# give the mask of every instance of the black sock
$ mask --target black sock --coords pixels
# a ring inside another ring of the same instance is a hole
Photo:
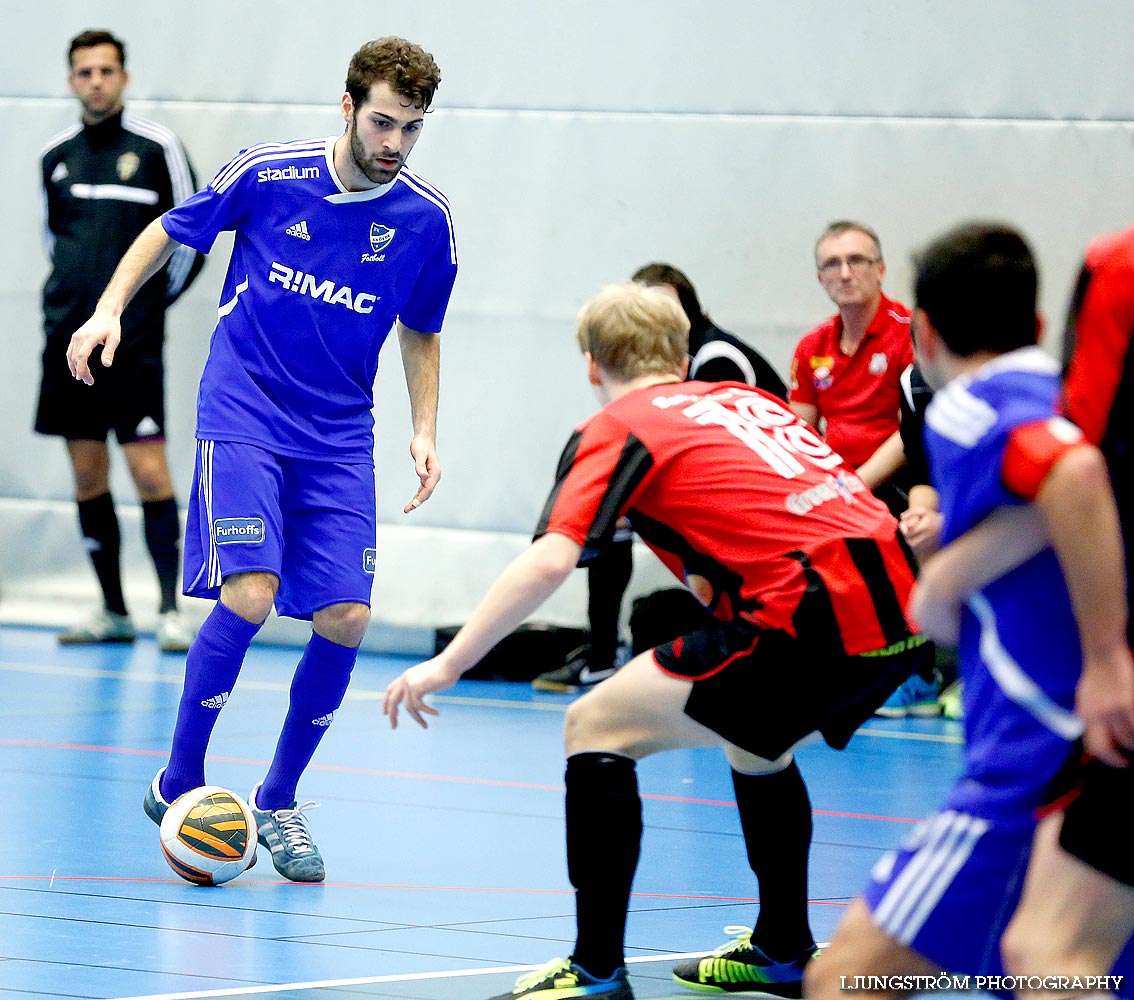
[[[569,756],[566,771],[566,834],[569,878],[576,891],[578,937],[571,957],[591,975],[605,979],[624,963],[623,942],[631,887],[638,860],[642,828],[642,815],[634,760],[617,754],[590,752]],[[596,828],[604,832],[596,838]]]
[[[632,541],[613,543],[608,550],[588,565],[588,613],[591,647],[588,662],[592,670],[610,669],[614,666],[619,640],[619,626],[622,601],[633,571]]]
[[[120,536],[119,525],[111,494],[107,492],[98,496],[77,502],[80,530],[102,592],[105,608],[111,612],[123,615],[127,613],[122,588],[120,565]]]
[[[161,594],[160,612],[175,611],[178,587],[180,525],[176,499],[170,499],[142,502],[145,540],[158,578]]]
[[[768,957],[780,962],[791,961],[814,943],[808,920],[808,862],[812,831],[811,805],[806,787],[794,760],[786,769],[768,775],[747,775],[732,771],[733,781],[749,863],[758,880],[760,905],[752,940]]]

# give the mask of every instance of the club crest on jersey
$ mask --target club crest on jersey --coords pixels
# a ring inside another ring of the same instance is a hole
[[[877,352],[872,355],[869,364],[869,370],[871,374],[880,375],[886,372],[888,365],[888,360],[887,355],[883,352]]]
[[[831,388],[833,381],[833,371],[828,367],[822,366],[813,369],[812,378],[815,389],[821,391]]]
[[[371,225],[369,236],[372,253],[362,255],[361,262],[371,262],[384,260],[384,251],[393,240],[396,230],[376,222]]]
[[[816,390],[820,391],[829,389],[833,383],[833,376],[834,358],[829,356],[811,356],[810,365],[812,372],[812,382]]]
[[[132,152],[126,152],[118,157],[116,165],[116,171],[119,178],[123,182],[127,181],[134,176],[140,165],[140,159],[138,155]]]
[[[371,293],[361,292],[356,293],[348,286],[340,286],[330,279],[321,281],[311,274],[298,271],[273,261],[268,279],[269,283],[278,283],[288,291],[321,300],[326,303],[342,305],[354,312],[361,314],[370,314],[380,297]]]
[[[217,545],[232,544],[259,544],[263,542],[265,537],[265,526],[262,518],[244,517],[216,519],[213,523],[214,540]]]

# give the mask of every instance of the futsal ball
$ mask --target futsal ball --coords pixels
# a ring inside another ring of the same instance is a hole
[[[169,807],[160,824],[161,845],[166,860],[175,873],[191,883],[202,885],[219,885],[235,878],[252,865],[255,855],[257,839],[255,820],[248,805],[241,797],[222,787],[207,785],[190,790],[177,798]]]

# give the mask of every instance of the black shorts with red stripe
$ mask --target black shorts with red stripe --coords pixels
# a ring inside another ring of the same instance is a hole
[[[809,734],[818,731],[832,748],[843,749],[854,733],[911,673],[932,669],[932,646],[919,635],[907,635],[881,650],[859,655],[847,655],[838,641],[836,628],[820,632],[802,631],[796,637],[779,630],[760,630],[743,623],[713,621],[692,633],[656,648],[653,655],[662,671],[694,682],[684,712],[734,745],[765,759],[774,760]]]

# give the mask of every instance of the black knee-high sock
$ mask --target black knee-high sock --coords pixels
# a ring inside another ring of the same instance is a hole
[[[773,774],[747,775],[733,771],[733,781],[749,863],[759,883],[760,906],[752,940],[769,957],[777,961],[790,961],[814,943],[808,919],[808,863],[812,832],[811,806],[807,790],[795,761],[786,768]]]
[[[80,530],[102,592],[106,609],[117,614],[127,614],[122,588],[120,565],[120,530],[111,494],[107,492],[98,496],[77,502]]]
[[[588,613],[591,647],[589,663],[593,670],[611,669],[614,665],[619,639],[619,624],[622,601],[633,571],[632,541],[617,542],[588,566]]]
[[[604,979],[624,963],[623,944],[631,887],[638,860],[642,828],[641,806],[634,760],[617,754],[589,752],[568,757],[566,773],[566,826],[569,879],[576,890],[577,938],[572,958],[591,975]],[[602,827],[603,837],[594,837],[595,827]]]
[[[161,594],[160,613],[175,610],[178,584],[180,525],[176,499],[170,499],[142,502],[145,540],[158,578]]]

